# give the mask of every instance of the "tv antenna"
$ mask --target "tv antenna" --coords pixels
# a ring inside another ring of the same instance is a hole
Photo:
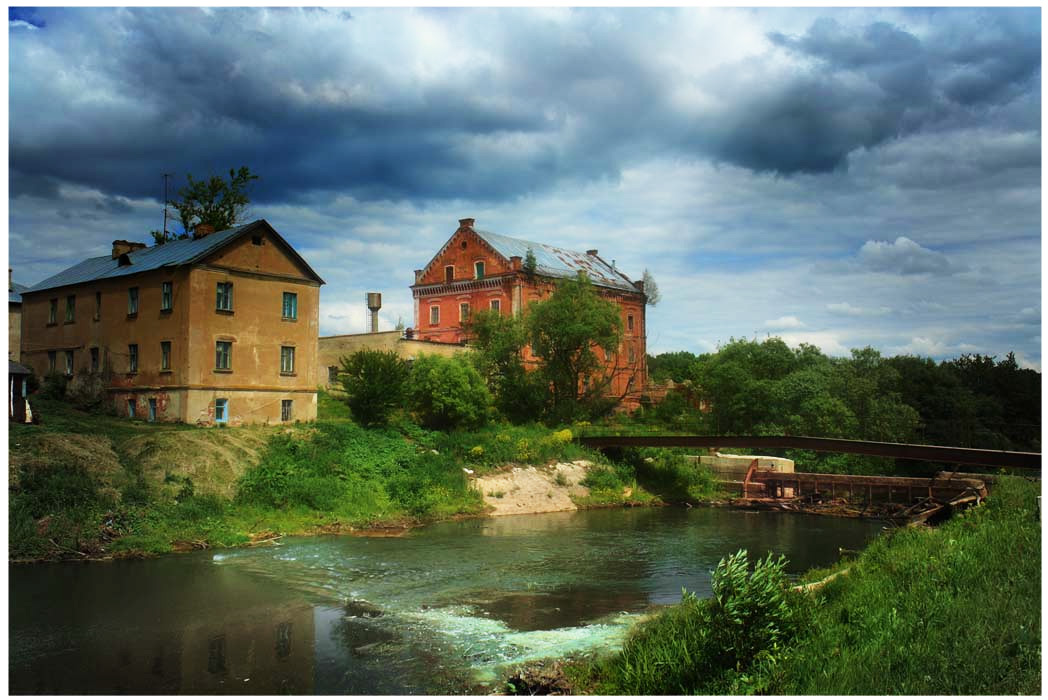
[[[163,234],[165,241],[168,236],[167,226],[168,214],[168,181],[173,175],[169,173],[165,173],[162,175],[164,187],[163,210]]]

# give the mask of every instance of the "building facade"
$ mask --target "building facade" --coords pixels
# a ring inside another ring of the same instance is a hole
[[[20,362],[21,330],[22,302],[21,293],[29,287],[13,282],[12,271],[9,267],[9,360]]]
[[[411,287],[414,299],[414,337],[426,341],[460,344],[466,341],[465,324],[471,314],[481,310],[492,310],[505,315],[522,315],[531,303],[547,298],[553,291],[558,280],[574,278],[582,271],[603,297],[619,306],[622,320],[623,336],[619,349],[608,356],[598,350],[611,377],[609,394],[621,398],[626,405],[636,404],[646,385],[646,299],[642,281],[635,282],[599,256],[597,249],[582,253],[475,229],[473,219],[461,219],[457,230],[425,267],[415,271],[415,284]],[[534,260],[534,270],[526,270],[529,251]],[[534,358],[526,347],[524,357],[526,363],[534,363]]]
[[[88,259],[22,292],[22,361],[42,377],[54,371],[71,376],[84,373],[100,375],[118,414],[148,420],[230,425],[315,419],[320,278],[267,221],[261,220],[222,232],[199,231],[193,238],[153,246],[114,240],[112,255]]]

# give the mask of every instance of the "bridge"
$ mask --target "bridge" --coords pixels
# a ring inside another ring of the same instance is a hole
[[[686,435],[591,435],[577,438],[580,444],[591,448],[625,447],[762,448],[799,449],[823,452],[832,452],[963,465],[1035,470],[1039,472],[1041,468],[1041,453],[880,442],[797,436],[708,436]]]

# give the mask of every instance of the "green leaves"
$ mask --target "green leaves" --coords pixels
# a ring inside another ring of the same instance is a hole
[[[422,425],[435,429],[479,426],[487,420],[491,397],[479,373],[466,359],[457,356],[449,358],[435,355],[422,355],[414,363],[406,389],[409,407],[417,416]]]
[[[206,179],[196,180],[191,174],[187,174],[188,185],[179,190],[178,195],[181,199],[169,202],[178,212],[184,231],[182,238],[187,237],[198,224],[210,225],[217,231],[228,229],[240,223],[245,210],[250,200],[247,194],[247,186],[259,177],[251,173],[247,166],[243,166],[237,170],[230,169],[228,182],[218,175],[213,175]],[[161,233],[153,232],[154,238],[158,244],[176,237],[170,235],[165,239]]]
[[[407,364],[394,351],[381,351],[364,349],[356,352],[349,356],[340,358],[341,366],[340,379],[348,396],[347,402],[355,420],[363,425],[384,425],[393,411],[400,406],[404,396],[404,389],[409,371]]]

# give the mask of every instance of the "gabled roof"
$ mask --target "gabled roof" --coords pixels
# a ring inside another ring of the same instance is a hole
[[[178,240],[137,250],[127,254],[131,264],[120,266],[118,260],[108,255],[87,259],[23,291],[34,292],[98,280],[122,277],[167,267],[171,268],[199,262],[245,234],[263,228],[272,234],[287,250],[294,260],[300,264],[317,282],[325,283],[285,240],[263,218],[242,226],[213,233],[202,238]]]
[[[29,289],[30,288],[25,285],[12,282],[9,292],[9,303],[21,303],[21,293]]]
[[[536,274],[544,276],[558,278],[575,278],[580,271],[585,273],[594,285],[626,290],[634,292],[639,291],[628,277],[596,255],[590,255],[553,246],[474,229],[475,233],[508,261],[512,256],[518,256],[525,260],[529,249],[533,252],[536,263]]]

